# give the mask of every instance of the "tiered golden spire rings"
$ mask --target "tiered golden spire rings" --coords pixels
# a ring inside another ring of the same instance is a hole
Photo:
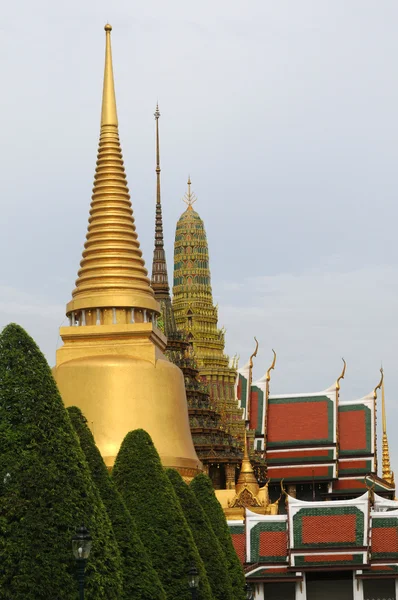
[[[119,140],[110,37],[111,25],[105,25],[106,44],[100,139],[87,236],[72,301],[67,306],[67,314],[86,309],[117,308],[123,309],[136,308],[158,312],[159,308],[149,283],[136,231]]]
[[[196,203],[197,198],[194,193],[191,192],[191,180],[189,175],[187,185],[188,185],[188,189],[185,195],[184,196],[183,201],[188,205],[188,209],[192,209],[192,206],[195,201]]]
[[[383,432],[382,441],[382,478],[390,484],[394,484],[394,475],[392,471],[391,472],[390,461],[389,448],[387,436],[386,423],[385,393],[384,384],[384,378],[383,376],[382,387],[382,428]]]

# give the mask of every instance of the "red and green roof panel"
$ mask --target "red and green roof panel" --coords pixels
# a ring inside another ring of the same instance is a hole
[[[270,397],[268,404],[267,433],[267,449],[301,446],[316,446],[330,444],[334,444],[336,440],[335,407],[335,401],[325,394],[316,396],[284,397]]]
[[[286,563],[287,557],[287,520],[277,521],[272,520],[268,521],[264,520],[259,522],[252,527],[250,531],[250,562],[273,563]]]
[[[360,475],[365,475],[373,472],[374,468],[374,460],[371,458],[352,458],[350,459],[339,460],[338,464],[338,468],[339,476]]]
[[[314,554],[296,555],[292,556],[292,566],[302,568],[302,569],[314,567],[323,567],[327,568],[330,567],[357,566],[366,564],[366,553],[362,552],[361,553],[337,552],[336,553]]]
[[[387,559],[392,559],[396,561],[398,557],[398,516],[385,516],[389,513],[383,513],[384,516],[376,516],[373,512],[372,519],[372,529],[371,544],[372,560]]]
[[[269,478],[272,480],[279,480],[283,479],[287,482],[300,482],[323,481],[328,481],[332,479],[336,476],[336,471],[335,464],[328,464],[324,465],[314,464],[297,465],[292,467],[288,466],[276,466],[269,464],[267,473]]]
[[[293,548],[298,549],[345,548],[356,548],[365,546],[365,512],[356,506],[350,505],[332,507],[329,502],[329,506],[324,508],[319,506],[300,508],[292,515],[293,533]]]
[[[267,453],[267,463],[270,465],[287,465],[301,463],[314,463],[314,461],[321,463],[334,462],[336,458],[336,450],[334,446],[330,448],[316,448],[300,449],[300,448],[285,450],[269,450]]]
[[[374,453],[373,434],[373,405],[362,403],[357,403],[353,404],[340,404],[338,409],[339,429],[339,448],[341,457],[364,455],[371,455]]]
[[[246,538],[245,530],[245,526],[242,524],[236,525],[232,525],[228,523],[230,534],[231,532],[232,541],[236,552],[242,564],[246,561],[245,543],[245,536]]]
[[[389,490],[392,489],[384,485],[382,481],[378,482],[372,478],[364,476],[352,477],[346,477],[340,476],[338,480],[333,481],[333,494],[339,494],[344,495],[348,493],[366,493],[369,488],[374,486],[374,491],[379,492],[391,491]]]
[[[257,385],[252,385],[251,390],[250,415],[250,429],[255,430],[255,435],[258,436],[262,434],[263,432],[264,406],[265,394]]]

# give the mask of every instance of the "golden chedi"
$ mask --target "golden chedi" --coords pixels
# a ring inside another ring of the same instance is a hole
[[[124,436],[131,430],[142,427],[150,434],[165,466],[177,468],[185,477],[194,476],[202,466],[195,452],[190,432],[184,382],[182,372],[163,355],[167,340],[156,325],[159,307],[148,279],[136,231],[120,146],[113,76],[110,35],[111,26],[106,24],[106,48],[100,140],[87,235],[75,289],[66,310],[70,326],[59,329],[64,345],[58,350],[54,374],[66,406],[77,405],[85,415],[93,432],[96,442],[108,467],[112,466]]]

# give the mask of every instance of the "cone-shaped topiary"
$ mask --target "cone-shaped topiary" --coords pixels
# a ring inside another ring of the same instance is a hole
[[[136,524],[129,512],[122,497],[115,487],[100,453],[95,443],[94,438],[80,409],[76,407],[69,407],[67,410],[78,437],[90,469],[92,477],[98,489],[111,521],[116,539],[121,553],[123,566],[123,600],[166,600],[166,596],[156,572],[152,565],[149,555],[140,539]]]
[[[232,584],[234,597],[235,600],[245,600],[245,595],[244,591],[245,581],[244,573],[241,564],[233,546],[232,540],[222,508],[215,495],[213,487],[210,478],[203,474],[198,474],[192,481],[190,485],[210,522],[212,528],[224,551],[228,563],[230,580]]]
[[[86,600],[119,600],[122,592],[121,563],[120,554],[107,513],[91,477],[88,466],[46,360],[30,336],[19,325],[11,324],[4,329],[0,337],[0,598],[8,600],[70,600],[77,597],[76,563],[72,553],[71,542],[77,527],[84,523],[91,534],[93,544],[86,571]]]
[[[112,478],[123,497],[129,510],[136,522],[141,538],[150,552],[153,564],[158,573],[169,600],[191,600],[191,593],[188,587],[188,571],[194,564],[198,570],[200,575],[199,600],[212,600],[212,595],[205,569],[193,539],[192,535],[170,481],[164,471],[158,454],[149,435],[144,430],[140,429],[128,433],[121,446],[112,471]]]
[[[193,491],[184,481],[179,473],[173,469],[168,469],[166,472],[173,486],[193,535],[195,542],[205,566],[207,574],[214,598],[218,600],[235,600],[229,575],[227,561],[220,544],[202,508]]]

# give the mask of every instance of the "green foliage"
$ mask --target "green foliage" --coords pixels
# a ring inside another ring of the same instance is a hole
[[[92,479],[77,437],[73,429],[47,362],[35,343],[21,327],[11,323],[0,334],[0,600],[70,600],[77,597],[76,564],[70,544],[77,527],[84,522],[93,538],[93,545],[86,572],[86,600],[119,600],[121,596],[121,562],[118,548],[107,513]]]
[[[168,469],[166,472],[173,486],[193,535],[195,542],[205,566],[207,574],[213,595],[216,600],[234,600],[234,597],[228,571],[228,566],[226,558],[219,542],[200,504],[191,488],[185,483],[179,473],[173,469]]]
[[[169,600],[191,600],[187,574],[192,565],[197,566],[200,576],[199,600],[212,600],[212,594],[203,563],[194,542],[192,535],[170,481],[164,471],[158,454],[149,435],[140,429],[128,433],[121,446],[112,473],[112,478],[123,497],[129,510],[136,522],[141,537],[150,552],[153,564],[158,573]]]
[[[123,600],[166,600],[166,596],[156,572],[152,565],[151,560],[139,536],[136,524],[126,507],[122,497],[115,487],[100,453],[95,443],[94,438],[80,409],[76,407],[68,407],[68,412],[74,428],[79,438],[81,446],[89,466],[93,480],[98,489],[111,521],[116,539],[121,553],[123,565]]]
[[[211,480],[205,474],[200,474],[193,479],[190,485],[210,522],[213,530],[223,549],[228,563],[230,580],[232,584],[234,597],[235,600],[245,600],[245,594],[243,590],[245,585],[245,579],[243,570],[241,564],[233,546],[232,540],[225,517],[223,510],[215,495]]]

